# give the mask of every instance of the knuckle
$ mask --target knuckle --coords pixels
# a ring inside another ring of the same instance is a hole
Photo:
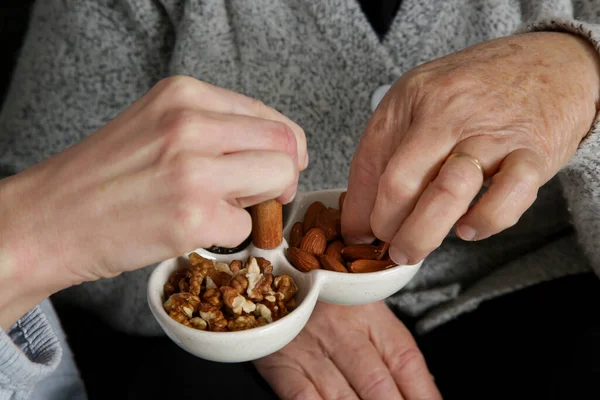
[[[381,392],[389,392],[393,383],[395,386],[395,383],[391,381],[391,377],[387,371],[381,368],[377,368],[372,370],[364,375],[362,379],[362,384],[358,388],[362,397],[367,399],[374,398],[376,393]]]
[[[426,86],[428,81],[431,80],[433,74],[426,68],[422,66],[411,71],[404,75],[402,79],[401,86],[409,93],[418,93],[422,92],[423,87]]]
[[[391,171],[387,170],[381,176],[379,188],[379,195],[380,195],[387,200],[396,203],[401,203],[412,199],[419,190],[419,186],[416,181],[408,179],[406,174],[404,174],[399,170],[395,170]]]
[[[473,185],[469,176],[463,169],[453,169],[452,171],[446,170],[441,173],[430,185],[430,188],[433,192],[433,198],[437,199],[438,197],[444,200],[448,199],[454,201],[462,201],[474,195]]]
[[[481,90],[476,88],[480,86],[474,78],[461,73],[453,72],[446,74],[439,74],[432,78],[422,85],[422,89],[416,107],[416,113],[421,116],[429,114],[432,111],[449,116],[448,120],[453,121],[466,118],[471,114],[464,110],[472,110],[478,99],[477,95]]]
[[[210,177],[214,175],[210,170],[210,166],[204,157],[194,157],[188,154],[183,153],[179,153],[170,159],[168,168],[169,172],[167,175],[168,183],[172,193],[180,198],[185,199],[189,197],[195,197],[201,186],[205,189],[212,187],[213,182],[210,182]]]
[[[299,385],[293,388],[286,394],[286,398],[288,398],[291,400],[314,400],[314,390],[312,385]]]
[[[191,77],[182,75],[174,75],[163,79],[163,92],[168,92],[170,95],[175,96],[185,94],[188,92],[188,88],[193,85],[200,82]]]
[[[505,177],[514,187],[516,191],[525,192],[533,190],[537,190],[542,178],[537,165],[533,161],[523,160],[507,172]]]
[[[443,199],[444,202],[449,201],[455,202],[461,199],[458,193],[460,189],[457,190],[455,187],[444,181],[445,182],[432,182],[429,188],[432,193],[432,197],[436,199]]]
[[[282,122],[276,121],[267,121],[268,123],[267,129],[265,129],[265,132],[268,133],[267,142],[267,147],[274,149],[283,149],[286,151],[290,151],[296,147],[296,140],[294,135],[290,128],[286,124]]]
[[[350,169],[350,173],[356,180],[359,186],[370,185],[374,182],[379,181],[382,170],[381,166],[376,161],[374,157],[365,157],[364,155],[369,153],[365,153],[362,157],[355,158],[351,165]]]
[[[396,349],[390,353],[385,355],[386,364],[389,365],[390,370],[400,373],[407,372],[418,371],[426,365],[424,357],[420,350],[415,346],[410,346],[408,347]]]
[[[180,75],[175,75],[162,79],[157,85],[158,95],[156,99],[159,103],[167,106],[175,104],[193,104],[195,99],[197,98],[198,89],[207,84],[188,76]]]
[[[272,109],[264,104],[264,102],[258,99],[252,98],[248,98],[248,106],[249,110],[253,115],[258,116],[262,115]]]
[[[473,87],[475,80],[471,75],[465,74],[458,72],[452,72],[450,73],[437,75],[433,82],[435,86],[439,87],[441,92],[445,92],[450,91],[454,94],[465,91]]]
[[[179,108],[177,109],[165,111],[160,118],[159,127],[163,134],[168,136],[169,138],[178,139],[189,134],[194,131],[194,129],[198,127],[199,123],[199,118],[197,114],[191,110],[187,109]]]

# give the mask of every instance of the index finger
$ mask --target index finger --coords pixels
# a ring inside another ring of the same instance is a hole
[[[285,123],[292,131],[296,137],[298,156],[298,169],[303,170],[308,166],[308,157],[305,134],[302,128],[297,124],[282,114],[260,101],[230,90],[207,83],[188,76],[173,76],[160,81],[148,94],[148,100],[155,100],[161,106],[167,104],[172,107],[197,107],[205,110],[219,113],[245,115]]]
[[[354,162],[357,168],[351,171],[350,179],[342,216],[342,226],[346,239],[350,237],[363,238],[370,234],[383,241],[390,242],[405,219],[413,209],[420,195],[439,169],[439,161],[452,145],[450,137],[443,127],[434,124],[413,121],[410,128],[404,126],[405,132],[392,131],[390,126],[381,136],[398,136],[402,139],[396,144],[390,137],[387,142],[380,143],[368,137],[364,140],[366,145],[358,150]],[[360,165],[371,165],[371,170],[366,169]]]

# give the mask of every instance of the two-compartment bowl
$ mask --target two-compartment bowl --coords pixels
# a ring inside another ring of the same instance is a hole
[[[234,260],[246,260],[248,256],[263,257],[272,262],[274,275],[287,274],[293,278],[298,288],[296,296],[297,307],[283,318],[263,326],[246,330],[233,332],[215,332],[198,330],[184,325],[172,319],[162,307],[165,301],[163,288],[172,272],[186,266],[188,254],[164,261],[157,266],[149,278],[147,295],[150,308],[154,316],[169,338],[186,351],[204,359],[221,362],[242,362],[257,359],[278,351],[294,339],[306,324],[318,300],[329,303],[345,305],[360,305],[385,299],[405,286],[418,271],[422,263],[411,265],[399,265],[378,272],[362,273],[341,273],[321,269],[302,273],[291,265],[285,255],[291,227],[297,221],[302,221],[307,207],[316,200],[328,207],[337,207],[339,196],[346,189],[337,189],[302,193],[298,193],[293,202],[284,207],[284,240],[277,248],[270,250],[259,249],[251,244],[240,252],[223,255],[211,253],[201,248],[195,251],[206,258],[228,263]]]

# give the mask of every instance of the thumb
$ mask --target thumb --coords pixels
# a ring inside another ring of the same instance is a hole
[[[375,204],[378,188],[379,177],[383,171],[373,164],[364,162],[368,158],[363,154],[367,151],[359,147],[351,163],[347,193],[343,203],[341,220],[342,234],[346,244],[371,243],[375,238],[370,226],[370,217]]]
[[[403,135],[397,134],[406,131],[410,118],[405,118],[408,110],[407,104],[395,94],[399,81],[390,87],[386,87],[387,92],[380,101],[379,97],[372,105],[375,109],[373,114],[369,120],[351,163],[349,177],[347,193],[342,211],[342,234],[347,244],[370,243],[375,239],[370,222],[371,214],[374,208],[378,192],[379,181],[386,167]],[[377,94],[380,98],[383,93]]]

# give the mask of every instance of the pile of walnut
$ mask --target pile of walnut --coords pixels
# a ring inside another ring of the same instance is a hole
[[[293,266],[304,273],[316,269],[324,269],[337,272],[344,272],[363,273],[380,271],[395,266],[389,257],[388,252],[389,244],[377,241],[372,244],[345,245],[341,237],[341,212],[346,192],[342,192],[339,199],[339,209],[326,207],[320,202],[314,202],[307,208],[303,222],[296,222],[293,226],[290,234],[289,247],[287,251],[287,257]]]
[[[196,329],[222,332],[244,330],[262,326],[282,318],[294,309],[296,305],[295,295],[298,287],[289,275],[273,276],[273,267],[269,261],[263,258],[249,257],[244,266],[240,260],[234,260],[229,264],[210,260],[192,252],[189,257],[191,268],[175,271],[164,286],[165,301],[164,310],[177,322]]]

